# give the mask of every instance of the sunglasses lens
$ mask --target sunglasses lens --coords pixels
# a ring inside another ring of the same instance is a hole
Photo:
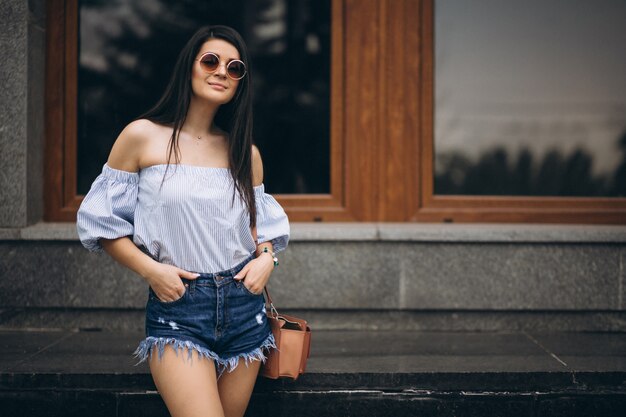
[[[240,79],[244,76],[246,71],[245,66],[242,61],[231,61],[228,65],[227,69],[228,71],[229,76],[234,79]]]
[[[206,54],[201,58],[200,62],[203,67],[206,71],[213,71],[217,69],[219,65],[219,59],[216,55],[210,54]]]

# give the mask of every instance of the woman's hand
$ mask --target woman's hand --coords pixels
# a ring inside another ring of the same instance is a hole
[[[171,265],[160,263],[155,261],[148,274],[144,277],[159,299],[164,302],[170,302],[175,301],[183,296],[186,290],[181,278],[192,279],[196,279],[200,274],[189,272]]]
[[[243,280],[243,285],[251,292],[255,294],[261,294],[270,277],[270,275],[274,268],[274,262],[272,256],[268,253],[265,252],[260,254],[257,258],[253,259],[244,266],[234,277],[234,279]]]

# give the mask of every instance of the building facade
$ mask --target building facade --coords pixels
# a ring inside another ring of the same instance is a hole
[[[181,46],[200,23],[225,23],[236,27],[248,41],[255,67],[255,138],[266,164],[266,189],[284,206],[292,225],[292,240],[271,280],[273,299],[287,310],[304,312],[318,328],[496,329],[534,327],[580,330],[626,330],[626,79],[626,62],[620,51],[626,7],[620,2],[506,2],[469,3],[432,0],[237,1],[166,7],[163,1],[10,0],[0,6],[3,60],[1,67],[0,196],[0,324],[18,326],[141,327],[147,284],[105,255],[89,254],[78,242],[74,222],[77,207],[124,125],[158,98]]]

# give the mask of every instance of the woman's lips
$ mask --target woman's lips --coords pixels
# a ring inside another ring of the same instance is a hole
[[[209,83],[209,84],[212,88],[220,91],[224,91],[226,89],[224,85],[213,83]]]

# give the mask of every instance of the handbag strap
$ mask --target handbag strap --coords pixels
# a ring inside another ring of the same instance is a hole
[[[268,300],[270,305],[273,304],[270,294],[269,293],[269,289],[268,291],[267,284],[264,288],[265,294],[266,294],[267,302]]]
[[[270,313],[275,317],[279,316],[278,315],[278,312],[273,303],[266,284],[264,288],[265,293],[267,298],[266,303],[269,302],[270,309]],[[251,231],[255,244],[258,244],[256,225],[254,228],[251,228]]]
[[[264,288],[264,291],[266,295],[266,303],[269,302],[270,310],[270,314],[274,317],[278,317],[279,314],[277,310],[272,301],[271,297],[269,293],[268,287],[267,284]]]

